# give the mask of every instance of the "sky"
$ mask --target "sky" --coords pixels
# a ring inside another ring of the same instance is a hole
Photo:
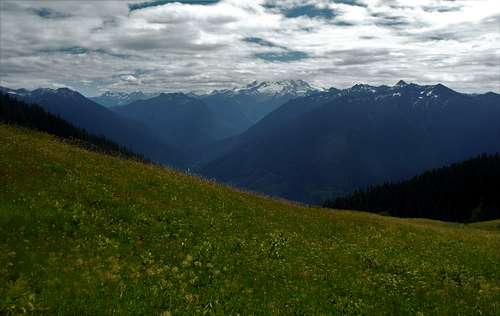
[[[394,85],[399,79],[420,84],[442,83],[461,92],[500,92],[500,4],[498,0],[241,0],[169,1],[165,0],[139,1],[66,1],[62,0],[40,1],[0,0],[0,85],[13,88],[70,87],[91,96],[107,91],[138,91],[151,92],[194,91],[199,92],[245,85],[255,80],[303,79],[318,87],[346,88],[358,83]]]

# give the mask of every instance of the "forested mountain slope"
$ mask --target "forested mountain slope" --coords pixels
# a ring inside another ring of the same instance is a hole
[[[409,180],[398,183],[389,183],[357,191],[351,195],[326,202],[325,206],[334,208],[353,209],[376,212],[382,212],[399,217],[415,217],[464,222],[500,219],[500,155],[484,155],[445,167],[426,172]]]

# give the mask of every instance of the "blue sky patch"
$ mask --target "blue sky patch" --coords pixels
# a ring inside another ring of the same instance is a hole
[[[34,9],[34,13],[40,17],[47,19],[57,19],[70,17],[70,15],[63,13],[47,8],[36,8],[38,9]]]
[[[70,54],[84,54],[89,52],[89,50],[85,48],[81,47],[80,47],[74,46],[76,47],[72,47],[62,48],[57,51]]]
[[[261,59],[268,61],[288,62],[302,59],[309,58],[308,54],[304,52],[290,50],[290,49],[284,46],[276,44],[259,37],[248,37],[243,39],[243,41],[250,43],[256,44],[265,47],[276,48],[280,48],[285,51],[279,52],[266,52],[258,53],[254,54],[255,57]]]
[[[282,47],[271,42],[261,38],[257,37],[247,37],[242,40],[249,43],[254,43],[262,46],[271,47]]]
[[[148,1],[139,3],[129,4],[129,11],[139,10],[145,8],[159,6],[164,5],[170,3],[180,3],[187,4],[206,5],[213,4],[219,2],[219,0],[155,0],[151,1]]]
[[[317,17],[330,19],[334,17],[335,15],[333,11],[327,8],[319,8],[313,5],[303,5],[305,6],[300,6],[290,9],[285,12],[285,16],[289,18],[294,18],[302,16],[307,16],[312,18],[316,18]]]
[[[274,61],[281,62],[289,62],[304,59],[309,58],[309,55],[306,53],[298,51],[288,51],[284,52],[274,52],[256,53],[254,56],[261,59],[274,62]]]
[[[335,3],[345,4],[349,5],[358,6],[367,7],[367,5],[362,3],[358,0],[334,0]]]

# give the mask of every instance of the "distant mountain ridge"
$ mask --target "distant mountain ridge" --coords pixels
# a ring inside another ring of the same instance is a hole
[[[107,107],[115,113],[134,121],[139,122],[145,127],[151,130],[157,140],[176,147],[176,151],[196,156],[201,152],[208,152],[210,145],[219,140],[237,135],[252,125],[264,116],[290,99],[317,91],[306,82],[301,80],[274,81],[253,82],[243,87],[230,90],[215,91],[207,94],[181,93],[145,93],[138,91],[129,93],[108,91],[97,97],[86,98],[85,102],[82,95],[75,91],[66,88],[54,89],[42,88],[31,91],[24,89],[18,90],[3,88],[7,92],[25,100],[41,101],[42,105],[51,112],[62,115],[72,123],[97,133],[102,131],[105,126],[99,126],[99,120],[93,122],[80,112],[83,108],[76,111],[70,110],[70,105],[64,106],[64,102],[72,103],[88,103],[94,101],[95,103],[86,107],[84,112],[95,111],[97,104]],[[117,135],[107,134],[110,138],[123,144]],[[42,101],[52,96],[57,96],[58,100],[53,99],[49,102]],[[109,116],[110,113],[100,109],[102,116]],[[159,157],[154,154],[153,160],[158,161]],[[186,161],[194,161],[189,156]],[[56,107],[49,103],[57,103]],[[150,156],[142,150],[138,151]]]
[[[493,153],[500,150],[500,96],[496,94],[470,95],[459,93],[440,84],[423,86],[402,81],[393,86],[382,86],[356,85],[349,89],[339,90],[334,88],[289,101],[240,135],[215,147],[219,147],[218,157],[198,169],[203,175],[240,187],[300,201],[316,203],[328,197],[344,195],[355,189],[371,184],[404,179],[426,170],[469,158],[484,152]]]
[[[242,87],[227,89],[215,90],[208,93],[182,93],[189,97],[196,98],[204,102],[215,117],[217,117],[220,125],[215,133],[218,138],[232,137],[244,131],[266,115],[289,100],[294,98],[311,94],[323,90],[312,86],[304,80],[280,80],[278,81],[254,81]],[[129,93],[125,92],[114,92],[108,91],[99,96],[88,98],[95,102],[107,107],[113,107],[129,105],[137,101],[143,101],[157,97],[162,93],[145,93],[138,91]],[[167,93],[161,92],[165,94],[173,94],[182,92],[171,92]]]
[[[158,136],[167,143],[172,144],[177,148],[183,152],[188,153],[195,148],[202,147],[221,139],[225,136],[224,124],[217,115],[214,114],[202,100],[187,95],[183,93],[162,93],[155,97],[150,99],[136,101],[124,106],[114,107],[112,110],[125,117],[136,120],[153,129]]]
[[[280,80],[278,81],[254,81],[242,87],[229,89],[214,90],[208,93],[198,93],[190,92],[184,94],[194,97],[223,94],[228,95],[249,95],[273,97],[290,96],[298,97],[306,95],[312,92],[321,91],[321,89],[312,87],[310,84],[303,80]],[[137,91],[131,92],[109,91],[109,90],[97,96],[89,97],[90,100],[107,107],[120,106],[129,104],[135,101],[149,99],[157,96],[162,93],[178,93],[176,92],[147,92]]]
[[[173,149],[170,144],[163,142],[151,129],[136,121],[128,119],[90,100],[79,93],[67,88],[52,89],[46,88],[41,88],[30,91],[25,89],[11,89],[0,86],[0,91],[10,96],[25,102],[39,105],[49,112],[59,116],[78,127],[98,136],[103,136],[115,142],[156,162],[162,163],[177,167],[181,167],[183,158],[181,158],[177,150]]]
[[[280,81],[255,81],[243,87],[230,89],[215,90],[208,94],[199,95],[199,98],[205,102],[213,112],[227,122],[230,132],[227,137],[234,136],[244,131],[273,111],[288,101],[292,99],[316,93],[323,90],[311,86],[310,84],[302,80],[282,80]]]
[[[359,84],[347,89],[315,89],[304,81],[254,82],[243,88],[217,91],[202,95],[179,93],[163,93],[153,97],[108,109],[67,88],[33,90],[0,88],[1,91],[27,102],[38,103],[47,110],[92,133],[104,136],[155,161],[183,168],[193,168],[202,175],[244,188],[308,203],[318,203],[326,199],[345,195],[359,188],[388,181],[400,181],[427,170],[466,159],[484,152],[493,153],[500,149],[500,95],[492,93],[470,95],[457,92],[441,84],[431,85],[419,85],[402,81],[393,86],[375,86]]]
[[[160,93],[145,93],[140,91],[130,92],[132,93],[124,92],[115,92],[107,91],[99,96],[91,97],[89,99],[101,105],[108,107],[123,106],[139,100],[144,100],[155,97]]]
[[[57,116],[46,111],[41,107],[35,104],[28,104],[0,91],[0,123],[11,124],[37,130],[43,132],[68,140],[84,148],[107,154],[141,161],[145,161],[143,156],[131,152],[124,147],[113,142],[101,136],[92,135]]]
[[[212,91],[210,94],[228,94],[264,95],[274,97],[289,95],[290,96],[303,96],[322,89],[313,88],[309,83],[303,80],[280,80],[278,81],[254,81],[245,86],[245,87],[229,89],[217,90]]]

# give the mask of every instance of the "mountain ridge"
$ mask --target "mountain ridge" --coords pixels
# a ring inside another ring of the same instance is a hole
[[[118,92],[106,91],[100,95],[88,98],[97,103],[107,107],[121,106],[126,105],[138,100],[143,100],[148,99],[154,97],[158,95],[158,93],[145,93],[141,91],[127,92]]]
[[[127,105],[114,107],[111,109],[115,112],[125,117],[138,121],[147,126],[153,129],[158,136],[167,143],[172,145],[181,150],[183,155],[189,156],[191,151],[212,143],[222,138],[227,133],[224,129],[225,125],[209,108],[202,100],[187,95],[183,93],[161,93],[157,96],[149,99],[135,101]]]
[[[138,122],[121,116],[107,108],[98,104],[87,98],[78,92],[67,88],[52,89],[48,88],[41,88],[33,90],[20,89],[16,90],[3,87],[0,87],[0,91],[27,103],[37,104],[49,112],[59,116],[78,127],[98,136],[102,135],[111,140],[158,163],[164,163],[176,167],[183,167],[183,159],[172,146],[161,141],[159,137],[149,128]]]
[[[500,100],[494,95],[471,95],[458,93],[442,85],[400,84],[392,87],[386,86],[374,87],[359,85],[343,90],[333,90],[291,100],[230,142],[219,155],[197,169],[201,174],[238,186],[288,198],[317,203],[329,194],[343,195],[354,189],[371,184],[410,177],[425,170],[469,158],[480,153],[500,150]],[[317,192],[317,197],[311,196],[312,192]]]

